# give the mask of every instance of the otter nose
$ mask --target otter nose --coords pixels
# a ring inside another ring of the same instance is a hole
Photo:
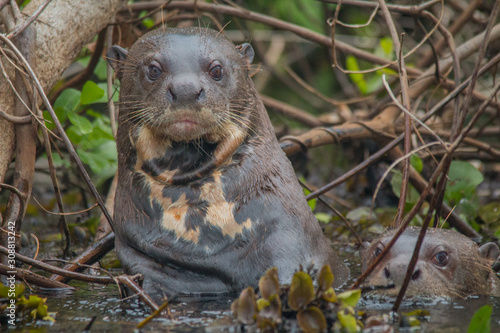
[[[206,99],[205,91],[198,80],[196,78],[186,77],[175,81],[170,84],[167,89],[167,98],[170,102],[180,104],[188,104],[192,103],[201,102]]]
[[[394,283],[398,284],[402,284],[406,275],[407,268],[408,268],[407,264],[396,263],[392,263],[387,265],[383,270],[384,277],[389,280],[392,279]],[[421,275],[421,270],[417,263],[411,278],[412,281],[416,281],[420,279]]]

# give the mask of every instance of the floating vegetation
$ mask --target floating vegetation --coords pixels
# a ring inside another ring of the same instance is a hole
[[[342,329],[348,332],[358,332],[364,326],[354,308],[361,296],[361,290],[351,290],[337,294],[333,288],[334,277],[329,265],[325,265],[317,275],[316,288],[310,273],[302,270],[295,273],[290,285],[280,285],[276,268],[270,268],[259,281],[259,298],[252,287],[248,287],[241,292],[240,297],[232,303],[231,308],[235,317],[241,324],[252,325],[256,324],[259,329],[266,332],[282,328],[286,323],[285,319],[295,319],[300,328],[305,332],[321,332],[332,329]]]

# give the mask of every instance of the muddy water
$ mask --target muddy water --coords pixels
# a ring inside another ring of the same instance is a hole
[[[90,332],[131,332],[149,314],[149,310],[135,299],[124,301],[120,300],[117,287],[112,285],[106,287],[75,283],[78,291],[69,295],[47,295],[49,312],[57,312],[55,324],[39,327],[40,332],[82,332],[95,316]],[[149,332],[158,331],[183,332],[241,332],[241,327],[234,322],[229,309],[233,297],[177,298],[170,307],[170,314],[152,321],[141,331]],[[400,328],[398,324],[392,324],[396,332],[466,332],[470,321],[474,312],[483,305],[489,304],[494,307],[491,323],[492,332],[500,332],[500,299],[488,297],[472,297],[466,300],[452,301],[441,300],[435,301],[406,301],[402,306],[400,313],[405,313],[416,310],[427,310],[430,315],[421,319],[421,327],[417,329]],[[365,311],[370,315],[380,315],[389,313],[392,305],[392,300],[369,297],[365,297],[359,304],[357,309]],[[250,327],[247,331],[256,331]]]
[[[139,323],[150,314],[150,310],[135,299],[121,301],[117,286],[113,285],[106,286],[94,285],[74,281],[69,283],[77,288],[73,294],[45,294],[37,292],[40,296],[48,298],[47,304],[49,312],[56,312],[56,322],[18,327],[19,332],[33,329],[37,332],[82,332],[95,317],[91,327],[91,332],[132,332]],[[170,314],[151,321],[141,332],[156,332],[160,331],[179,332],[242,332],[241,327],[233,319],[229,310],[232,301],[237,295],[223,297],[187,297],[175,299],[170,306]],[[466,332],[474,312],[483,305],[488,304],[494,306],[491,323],[491,332],[500,332],[500,298],[484,297],[472,297],[465,300],[451,301],[447,300],[427,301],[407,301],[403,303],[400,312],[402,314],[417,310],[425,310],[430,314],[422,319],[420,328],[400,328],[398,324],[392,324],[396,332]],[[358,303],[357,309],[365,312],[369,315],[378,315],[389,314],[394,299],[383,299],[367,296]],[[359,257],[354,248],[349,246],[343,247],[335,247],[350,268],[352,276],[356,277],[360,275]],[[298,331],[297,325],[293,323],[289,326],[293,331]],[[253,332],[256,328],[247,328],[246,331]],[[112,255],[108,255],[110,261],[116,258]],[[353,283],[352,278],[346,285]],[[119,269],[113,274],[120,274]]]

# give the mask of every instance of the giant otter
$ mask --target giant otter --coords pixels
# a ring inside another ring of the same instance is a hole
[[[492,262],[498,258],[500,252],[497,245],[493,243],[487,243],[479,247],[467,237],[452,230],[429,228],[419,253],[419,257],[406,292],[406,296],[446,296],[454,298],[472,295],[493,295],[500,296],[500,291],[498,280],[491,268]],[[396,296],[404,280],[408,265],[411,259],[420,229],[411,227],[406,229],[368,278],[365,284],[376,285],[387,285],[394,282],[396,288],[380,291],[391,296]],[[395,234],[395,229],[383,234],[370,244],[365,244],[365,249],[361,251],[362,267],[363,273],[367,268],[382,251]]]
[[[125,271],[130,274],[141,273],[144,277],[143,289],[152,294],[236,292],[249,285],[256,286],[261,275],[270,267],[277,266],[281,280],[289,281],[300,265],[320,268],[326,264],[331,264],[337,287],[348,277],[349,271],[332,249],[306,202],[289,161],[278,145],[270,120],[249,76],[249,66],[255,53],[248,43],[237,47],[220,33],[211,29],[189,28],[185,29],[159,29],[143,36],[127,51],[117,46],[110,47],[107,56],[121,83],[119,124],[117,136],[118,162],[118,184],[115,203],[116,249]]]

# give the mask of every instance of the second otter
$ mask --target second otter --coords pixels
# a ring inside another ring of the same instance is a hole
[[[121,107],[117,138],[118,158],[118,185],[115,204],[116,249],[126,273],[143,273],[144,287],[149,293],[205,293],[236,291],[249,285],[256,285],[260,276],[270,267],[277,266],[281,280],[288,281],[299,265],[320,267],[330,263],[338,287],[349,275],[348,269],[333,251],[305,200],[290,163],[279,147],[265,109],[248,74],[248,68],[253,58],[253,49],[247,44],[237,47],[220,33],[209,29],[192,28],[158,30],[147,34],[137,41],[128,52],[116,46],[108,50],[108,57],[121,83],[120,99]]]
[[[419,254],[419,258],[409,284],[406,294],[408,296],[437,296],[464,297],[470,295],[491,295],[500,296],[500,289],[499,282],[491,268],[491,263],[498,258],[500,252],[497,245],[493,243],[487,243],[479,247],[470,239],[456,231],[442,229],[428,228]],[[392,296],[396,296],[404,280],[408,265],[411,259],[420,230],[419,228],[407,228],[368,278],[365,284],[376,285],[387,285],[394,282],[396,288],[382,291],[382,293]],[[395,229],[383,234],[369,245],[365,245],[366,249],[361,252],[363,273],[384,249],[395,233]]]

